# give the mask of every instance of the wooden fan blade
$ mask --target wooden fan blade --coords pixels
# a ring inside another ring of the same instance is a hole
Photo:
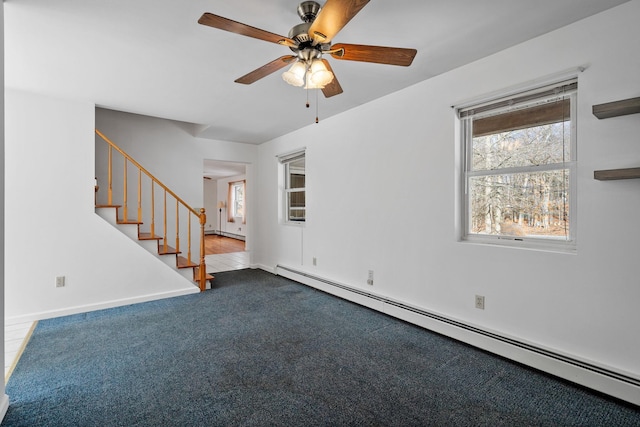
[[[236,83],[251,84],[262,78],[275,72],[296,60],[298,57],[291,55],[287,55],[279,58],[235,80]]]
[[[320,44],[329,43],[342,28],[370,1],[368,0],[327,0],[325,4],[321,9],[311,26],[308,33],[312,40],[314,40],[314,44]]]
[[[238,34],[270,42],[284,45],[292,47],[296,47],[298,45],[294,40],[263,30],[219,16],[209,13],[204,13],[198,21],[199,24],[205,25]]]
[[[336,77],[331,67],[329,62],[325,59],[322,60],[328,71],[333,72],[334,76],[333,80],[322,89],[323,95],[327,98],[343,93],[343,90]]]
[[[391,65],[406,66],[410,66],[417,52],[417,49],[400,48],[376,46],[348,44],[336,44],[331,47],[331,56],[337,59],[375,63]]]

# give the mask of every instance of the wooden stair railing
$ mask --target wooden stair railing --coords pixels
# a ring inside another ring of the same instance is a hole
[[[194,280],[203,292],[206,288],[206,280],[212,280],[213,276],[206,274],[204,228],[206,220],[205,208],[197,210],[191,207],[171,190],[96,128],[95,133],[108,144],[107,187],[107,204],[98,204],[98,197],[99,187],[96,177],[95,199],[96,207],[110,207],[116,209],[116,216],[118,224],[133,224],[138,226],[138,240],[157,240],[158,254],[162,255],[175,254],[177,269],[192,268],[194,272]],[[122,204],[114,204],[113,183],[113,154],[114,150],[122,155],[123,161],[123,181]],[[127,173],[130,164],[137,169],[137,194],[136,219],[129,219],[128,178]],[[147,214],[150,218],[150,227],[148,231],[140,231],[143,223],[143,200],[142,177],[143,173],[149,178],[151,185],[148,195],[150,199],[150,210]],[[181,256],[180,235],[180,206],[187,211],[187,257]],[[159,186],[163,192],[162,210],[163,236],[156,235],[156,207],[155,190]],[[192,232],[191,221],[194,216],[199,222],[199,263],[192,262]],[[167,201],[168,197],[175,201],[175,231],[174,241],[169,246],[168,229],[168,218]],[[122,218],[118,213],[122,207]]]

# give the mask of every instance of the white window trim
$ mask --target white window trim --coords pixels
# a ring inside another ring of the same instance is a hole
[[[570,114],[572,118],[570,126],[570,159],[562,163],[507,168],[499,169],[500,173],[523,173],[565,169],[569,169],[569,222],[570,226],[568,240],[553,239],[542,236],[536,237],[523,237],[476,234],[469,233],[469,222],[471,214],[468,196],[469,179],[473,177],[495,175],[497,170],[484,170],[474,171],[468,170],[471,160],[471,152],[469,146],[471,127],[467,126],[468,120],[460,118],[460,113],[504,99],[516,97],[521,94],[538,92],[548,86],[560,85],[566,80],[577,80],[577,74],[573,74],[553,83],[546,82],[537,89],[529,84],[519,92],[512,89],[499,96],[487,97],[474,103],[470,103],[454,108],[456,112],[456,120],[460,130],[458,141],[461,157],[461,179],[459,188],[461,208],[459,241],[469,243],[491,245],[575,254],[577,247],[577,143],[577,91],[570,93]]]
[[[236,181],[230,183],[233,189],[232,192],[232,199],[233,205],[231,208],[233,217],[242,217],[242,215],[239,215],[237,211],[236,210],[237,201],[236,197],[237,193],[237,188],[244,188],[245,186],[245,182],[243,181]],[[244,198],[244,191],[243,193],[243,200]]]
[[[304,207],[291,207],[285,206],[286,211],[285,213],[287,214],[285,219],[287,223],[296,224],[304,224],[306,221],[306,206]],[[288,211],[305,211],[305,221],[297,221],[289,219]],[[288,198],[288,197],[291,193],[302,192],[306,192],[306,188],[296,188],[294,189],[286,189],[285,191],[287,195],[287,199],[285,201],[285,205]]]
[[[288,204],[289,196],[292,192],[306,192],[306,186],[303,188],[287,188],[288,172],[288,165],[292,162],[301,158],[306,157],[306,147],[303,148],[281,154],[276,156],[280,164],[280,175],[281,183],[280,187],[282,191],[280,191],[281,199],[279,204],[281,209],[280,222],[285,225],[304,227],[307,221],[306,214],[306,204],[304,208],[292,208],[295,209],[305,209],[305,221],[300,221],[290,220],[289,215],[289,208]]]

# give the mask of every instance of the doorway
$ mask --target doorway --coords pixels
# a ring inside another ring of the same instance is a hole
[[[249,164],[206,159],[203,163],[203,199],[207,217],[205,225],[205,259],[208,273],[242,269],[250,267],[250,226],[253,220],[250,214],[250,192],[246,192]]]

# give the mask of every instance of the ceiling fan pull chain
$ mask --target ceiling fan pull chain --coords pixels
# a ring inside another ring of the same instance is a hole
[[[304,77],[305,83],[305,87],[307,95],[306,109],[310,107],[309,96],[309,78],[310,78],[309,74],[310,68],[310,64],[306,63],[306,68]]]
[[[317,106],[319,105],[318,96],[319,89],[317,89],[315,90],[316,94],[316,116],[315,123],[318,124],[319,122],[319,120],[318,115],[319,117],[318,111],[319,107]]]

